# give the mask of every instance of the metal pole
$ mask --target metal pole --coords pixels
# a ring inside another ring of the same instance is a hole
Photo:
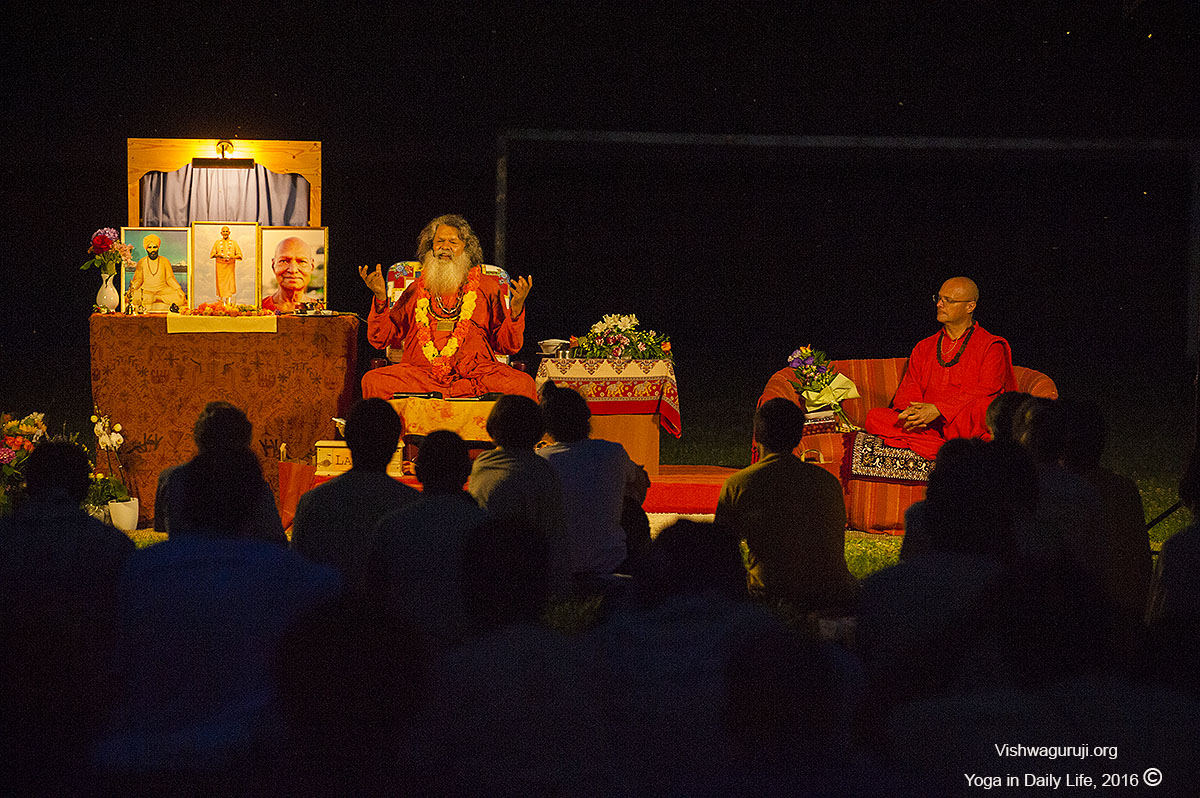
[[[495,265],[506,271],[507,182],[507,139],[505,133],[500,133],[497,144],[496,192],[495,239],[493,256]]]

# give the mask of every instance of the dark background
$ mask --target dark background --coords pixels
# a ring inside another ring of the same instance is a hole
[[[357,265],[410,258],[420,226],[435,214],[456,210],[472,221],[493,260],[497,138],[509,129],[619,131],[720,135],[949,137],[1131,142],[1197,140],[1197,3],[1165,0],[1043,3],[894,0],[890,2],[747,4],[704,13],[699,5],[645,3],[630,11],[571,3],[376,7],[372,4],[213,5],[200,12],[100,3],[84,14],[50,4],[8,20],[0,257],[6,315],[0,350],[0,410],[47,410],[52,427],[90,411],[87,317],[100,278],[77,270],[96,227],[125,225],[126,137],[175,137],[321,140],[324,148],[323,223],[331,228],[330,305],[365,315],[369,295],[354,272]],[[604,313],[631,313],[674,339],[687,435],[689,401],[732,392],[752,406],[760,387],[797,344],[812,343],[835,357],[900,356],[934,327],[931,295],[945,277],[965,272],[983,288],[979,320],[1013,343],[1015,361],[1051,373],[1065,393],[1121,392],[1155,378],[1186,384],[1195,370],[1186,355],[1190,180],[1182,151],[1131,148],[1113,152],[804,149],[726,145],[543,144],[517,141],[510,146],[507,267],[535,277],[527,341],[582,333]]]

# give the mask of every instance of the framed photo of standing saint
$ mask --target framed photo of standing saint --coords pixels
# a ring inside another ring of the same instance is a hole
[[[266,226],[260,228],[259,250],[261,254],[260,285],[261,308],[279,313],[293,313],[301,303],[325,303],[327,298],[327,279],[328,227],[282,227]]]
[[[217,301],[229,304],[259,305],[258,280],[259,259],[257,223],[231,222],[206,222],[192,223],[192,255],[189,273],[189,294],[194,306]]]
[[[187,227],[122,227],[121,242],[131,246],[134,265],[122,270],[121,291],[121,311],[167,312],[173,304],[181,310],[189,306],[187,292],[191,247],[191,229]]]

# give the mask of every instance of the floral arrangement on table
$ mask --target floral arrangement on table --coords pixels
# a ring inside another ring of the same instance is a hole
[[[179,311],[182,315],[205,316],[228,316],[232,317],[247,316],[268,316],[275,315],[274,311],[264,309],[253,305],[241,304],[227,305],[221,302],[202,303],[193,309],[184,308]]]
[[[789,356],[788,364],[794,371],[795,379],[790,381],[804,400],[809,413],[826,409],[831,410],[839,421],[839,426],[848,429],[857,429],[849,419],[842,408],[841,403],[848,399],[858,398],[859,394],[855,385],[848,377],[836,372],[825,353],[806,345],[797,349]]]
[[[92,236],[88,253],[94,256],[81,266],[79,270],[86,270],[95,267],[104,275],[115,275],[120,268],[131,268],[135,265],[132,256],[133,245],[120,243],[118,232],[113,228],[108,227],[99,229]]]
[[[635,315],[623,315],[609,314],[592,326],[588,333],[581,337],[571,336],[570,341],[570,353],[572,357],[585,358],[643,359],[673,359],[669,337],[665,334],[638,329],[639,321]]]
[[[91,507],[103,508],[111,501],[125,501],[130,499],[131,495],[124,477],[125,470],[119,455],[120,448],[124,442],[121,424],[111,424],[108,415],[103,415],[97,406],[91,419],[97,440],[97,455],[95,459],[94,468],[84,504]],[[106,474],[100,465],[100,452],[104,452]]]
[[[47,435],[43,413],[31,413],[17,420],[9,414],[0,415],[0,516],[11,512],[15,498],[24,491],[24,478],[22,467],[36,443]]]

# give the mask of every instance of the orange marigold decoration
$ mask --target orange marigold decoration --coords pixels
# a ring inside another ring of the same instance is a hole
[[[478,297],[479,273],[478,268],[471,268],[463,293],[455,326],[444,347],[440,351],[433,342],[430,315],[430,296],[422,279],[417,285],[417,300],[414,313],[417,342],[431,366],[434,375],[440,382],[448,382],[452,369],[452,358],[467,335]]]

